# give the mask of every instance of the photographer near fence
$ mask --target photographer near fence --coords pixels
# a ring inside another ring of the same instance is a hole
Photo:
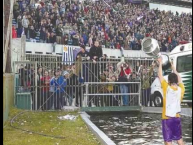
[[[129,77],[130,77],[132,69],[131,71],[130,67],[129,64],[128,64],[123,61],[122,61],[117,64],[118,76],[118,82],[127,82],[129,81]],[[120,90],[122,94],[124,94],[126,95],[122,95],[123,105],[124,106],[128,106],[129,100],[129,96],[127,95],[126,94],[129,93],[129,89],[127,84],[121,84],[120,86]]]

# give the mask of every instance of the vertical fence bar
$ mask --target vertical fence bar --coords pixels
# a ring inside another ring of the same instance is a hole
[[[38,96],[37,91],[37,86],[38,88],[37,83],[37,76],[38,78],[37,73],[37,60],[35,63],[35,101],[34,99],[35,105],[35,110],[39,109],[37,108],[37,104],[38,100],[37,101],[38,97],[37,94]]]
[[[15,62],[13,62],[13,66],[14,80],[14,100],[13,100],[14,102],[14,106],[16,106],[16,101],[15,98],[16,100],[16,95],[17,89],[16,91],[17,87],[17,80],[15,66],[16,66]]]
[[[137,105],[142,106],[141,99],[141,95],[142,97],[141,92],[141,82],[140,80],[139,87],[139,97],[138,102],[139,104]]]
[[[89,96],[88,96],[88,87],[89,86],[88,83],[86,84],[86,94],[85,94],[85,107],[88,107],[88,98]],[[90,100],[89,100],[90,101]],[[90,103],[90,102],[89,103]]]

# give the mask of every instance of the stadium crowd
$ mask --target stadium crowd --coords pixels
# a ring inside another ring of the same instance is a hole
[[[95,1],[95,2],[88,0],[81,1],[75,0],[17,0],[14,6],[14,18],[16,21],[16,26],[13,26],[14,37],[16,37],[14,33],[17,33],[17,37],[21,37],[23,30],[28,39],[33,42],[36,42],[38,37],[40,42],[47,43],[52,43],[74,45],[78,46],[80,43],[91,47],[96,39],[97,40],[107,48],[118,49],[122,47],[127,50],[141,50],[141,40],[145,37],[151,36],[159,41],[162,51],[167,52],[171,50],[180,43],[192,41],[192,15],[183,13],[181,14],[156,10],[149,10],[148,6],[143,4],[132,4],[125,1],[122,3],[117,3],[113,1],[109,3],[105,1]]]

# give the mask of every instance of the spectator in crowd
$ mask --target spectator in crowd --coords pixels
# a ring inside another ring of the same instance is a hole
[[[22,90],[26,84],[25,81],[26,83],[26,70],[23,64],[21,64],[19,71],[19,83],[21,87]]]
[[[35,72],[34,65],[30,65],[32,66],[29,66],[28,70],[29,76],[28,74],[29,78],[28,77],[29,85],[29,89],[31,94],[32,100],[32,110],[35,110],[36,108],[35,109],[36,105],[36,101],[37,103],[36,98],[36,87],[35,83],[36,85],[35,81],[36,83]]]
[[[49,42],[52,43],[53,51],[54,52],[55,52],[55,48],[57,43],[56,42],[56,36],[54,32],[52,32],[49,38]]]
[[[94,44],[90,49],[90,53],[89,51],[90,57],[90,58],[93,63],[90,64],[90,69],[92,73],[93,74],[88,76],[91,77],[88,79],[92,82],[98,82],[100,79],[100,72],[99,61],[102,56],[103,56],[103,52],[101,46],[99,46],[99,44],[98,40],[95,40]],[[94,98],[94,104],[97,106],[99,106],[99,99],[96,95]],[[89,106],[91,106],[91,104],[93,97],[91,97],[93,96],[89,97],[89,102],[90,102]],[[93,92],[97,92],[94,90],[96,90],[95,86],[92,90]]]
[[[41,108],[43,104],[42,105],[42,101],[41,92],[42,92],[41,87],[42,83],[41,80],[43,76],[43,71],[42,67],[40,67],[38,68],[37,77],[37,95],[38,97],[36,101],[37,101],[37,107],[38,111],[39,109],[43,109]]]
[[[62,44],[62,40],[63,32],[62,24],[59,24],[56,30],[56,38],[57,44]]]
[[[117,66],[118,75],[117,79],[118,77],[118,82],[128,82],[129,78],[131,74],[131,70],[128,64],[127,64],[123,61],[122,61],[118,63]],[[126,94],[129,93],[128,86],[127,84],[121,84],[120,86],[120,90],[122,94]],[[128,99],[129,101],[129,95],[122,95],[123,105],[124,106],[128,106],[129,102]]]
[[[92,78],[91,77],[92,81],[96,81],[95,82],[99,80],[99,64],[97,63],[100,59],[101,57],[102,59],[103,53],[101,46],[99,46],[99,42],[97,41],[95,41],[94,46],[90,48],[90,52],[89,55],[90,53],[90,58],[93,63],[91,67],[92,71],[94,74]]]
[[[139,84],[130,84],[129,87],[130,92],[135,93],[139,93],[140,89],[139,88]],[[132,72],[129,80],[131,82],[140,82],[140,78],[138,77],[136,72]],[[134,106],[139,105],[139,101],[138,103],[139,100],[138,95],[134,95],[134,96],[130,97],[129,101],[130,100],[132,100],[132,97],[133,97],[133,100],[135,100],[131,102],[135,103],[130,105],[136,105]]]
[[[29,37],[31,42],[36,42],[36,38],[35,40],[36,36],[36,31],[35,31],[33,26],[31,26],[29,30]]]
[[[57,43],[56,42],[56,36],[54,32],[52,32],[49,38],[49,42],[53,44]]]
[[[142,65],[140,69],[141,69],[141,76],[140,74],[141,79],[142,93],[142,100],[143,104],[141,105],[148,106],[148,103],[152,104],[151,103],[150,95],[151,91],[151,86],[150,81],[151,83],[151,77],[153,74],[153,72],[155,64],[153,62],[151,66],[149,69],[146,65],[146,67]]]
[[[40,32],[40,42],[42,43],[46,43],[47,37],[46,30],[44,26]]]
[[[113,65],[110,65],[106,68],[108,69],[108,73],[106,73],[107,75],[106,76],[106,80],[107,82],[111,82],[111,83],[116,81],[116,75],[117,75],[115,71],[114,72],[114,68]],[[113,97],[115,96],[107,96],[106,101],[106,106],[113,106],[117,104],[113,103],[117,100]],[[107,88],[108,93],[113,93],[114,89],[114,85],[113,84],[109,84],[108,83]]]
[[[80,51],[77,55],[76,59],[78,59],[80,56],[85,58],[89,59],[91,59],[86,57],[89,57],[89,53],[86,49],[85,45],[80,45]]]
[[[63,38],[64,45],[68,45],[69,37],[67,33]]]
[[[71,68],[72,72],[71,74],[67,73],[69,72],[67,71],[64,72],[64,76],[67,80],[67,84],[66,91],[68,100],[69,106],[72,106],[73,100],[75,97],[76,104],[73,105],[77,106],[81,105],[80,104],[79,88],[78,77],[75,73],[75,68],[73,67]]]
[[[19,13],[20,8],[19,7],[19,3],[15,3],[13,7],[13,18],[16,19],[17,19],[17,16],[18,18],[20,11]]]
[[[12,38],[17,38],[17,33],[15,27],[16,26],[12,26]]]
[[[24,32],[27,38],[29,38],[28,35],[28,31],[29,23],[29,19],[28,21],[26,14],[24,17],[23,15],[22,23],[23,29],[24,27]]]
[[[50,98],[50,105],[51,109],[50,107],[51,110],[54,104],[54,99],[55,89],[54,80],[55,82],[56,72],[53,70],[51,70],[50,79],[50,88],[49,86],[50,90],[49,88],[50,96],[49,94]],[[48,106],[49,106],[49,105],[48,104]]]
[[[88,81],[89,65],[88,63],[83,63],[90,60],[90,56],[88,51],[86,49],[84,45],[81,45],[80,47],[80,51],[77,55],[76,57],[77,63],[75,71],[77,75],[81,76],[80,72],[81,73],[80,69],[81,71],[81,67],[82,65],[83,72],[82,76],[84,81],[86,82]]]
[[[20,14],[17,18],[17,37],[20,38],[23,30],[22,23],[22,18]]]
[[[76,34],[72,35],[72,42],[74,43],[72,43],[74,46],[78,46],[80,43],[80,38],[79,34]],[[83,44],[83,43],[82,42],[82,44]]]
[[[50,93],[49,94],[50,88],[50,79],[51,79],[47,70],[44,71],[44,75],[41,79],[42,83],[42,101],[43,107],[42,105],[42,110],[50,110],[52,106],[51,102]]]
[[[69,106],[72,106],[74,96],[76,95],[74,95],[75,91],[74,93],[73,88],[74,86],[72,85],[75,85],[70,78],[70,75],[68,71],[64,71],[63,74],[63,76],[66,81],[65,97],[67,99],[66,102],[65,100],[66,104],[68,99],[68,101]]]
[[[61,73],[61,70],[59,69],[57,69],[56,74],[56,76],[54,80],[55,91],[54,100],[54,106],[56,110],[59,110],[63,108],[66,103],[64,98],[65,92],[66,82],[66,78],[65,80]]]

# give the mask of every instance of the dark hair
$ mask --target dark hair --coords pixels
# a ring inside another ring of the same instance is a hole
[[[173,84],[178,84],[178,77],[175,73],[171,73],[170,75],[169,73],[168,80],[168,81],[170,85]]]
[[[40,65],[37,69],[39,72],[39,69],[43,69],[42,68]]]
[[[108,57],[107,54],[104,54],[105,57]]]
[[[85,51],[85,48],[86,50],[85,45],[80,45],[80,48],[83,48]]]

